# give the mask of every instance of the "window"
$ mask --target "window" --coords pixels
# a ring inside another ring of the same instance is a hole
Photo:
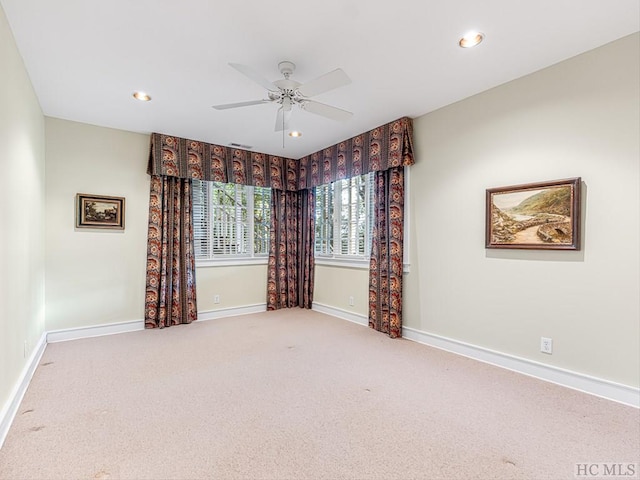
[[[316,187],[316,213],[315,250],[316,258],[336,259],[345,260],[367,260],[370,253],[373,215],[373,173],[351,178]]]
[[[193,210],[195,255],[200,264],[209,261],[239,259],[247,260],[267,257],[269,252],[269,232],[271,195],[270,188],[256,187],[234,184],[193,180]]]

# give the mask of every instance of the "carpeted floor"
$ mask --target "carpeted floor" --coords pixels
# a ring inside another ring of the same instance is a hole
[[[640,412],[634,409],[405,340],[393,340],[370,329],[312,311],[293,309],[145,331],[48,345],[0,454],[0,479],[382,479],[387,480],[430,479],[573,479],[577,463],[638,462],[640,449]]]

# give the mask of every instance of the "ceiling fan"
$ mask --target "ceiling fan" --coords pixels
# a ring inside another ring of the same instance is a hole
[[[213,105],[214,109],[221,110],[268,103],[275,103],[281,105],[278,110],[276,118],[275,131],[283,131],[288,129],[293,105],[301,109],[333,120],[344,121],[352,117],[351,112],[309,99],[312,97],[351,83],[351,81],[344,71],[338,68],[304,84],[298,82],[290,78],[295,70],[295,64],[289,61],[282,61],[277,65],[284,78],[273,82],[268,81],[260,74],[248,66],[236,63],[229,63],[229,65],[255,82],[267,89],[267,99],[219,105]]]

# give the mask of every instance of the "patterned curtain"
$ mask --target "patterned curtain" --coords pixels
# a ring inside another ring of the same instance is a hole
[[[314,265],[315,195],[315,188],[296,192],[284,191],[272,189],[272,198],[270,240],[270,250],[268,266],[267,309],[272,310],[283,308],[300,307],[309,309],[312,307],[314,274]]]
[[[402,118],[381,126],[299,159],[298,178],[298,189],[310,188],[340,180],[404,165],[406,166],[414,164],[413,151],[413,139],[412,120],[406,116]]]
[[[402,174],[402,167],[414,164],[412,120],[406,116],[297,160],[157,133],[152,133],[148,172],[152,177],[148,253],[147,292],[145,319],[148,328],[168,326],[179,323],[188,323],[197,319],[190,189],[191,178],[272,188],[272,217],[267,289],[267,308],[271,310],[296,306],[311,308],[313,295],[314,271],[313,247],[315,186],[376,171],[377,178],[392,179]],[[370,322],[393,336],[401,335],[402,271],[402,215],[393,225],[400,229],[400,240],[390,240],[385,224],[397,207],[402,213],[402,201],[393,207],[385,206],[386,197],[380,196],[378,212],[380,237],[374,240],[375,256],[372,251],[370,282]],[[389,246],[401,252],[388,254]],[[400,173],[389,173],[390,169]]]
[[[151,180],[147,259],[145,315],[145,328],[162,328],[177,324],[190,323],[197,319],[195,276],[195,262],[193,240],[191,179],[152,175]]]
[[[398,166],[414,164],[412,120],[406,116],[296,160],[252,151],[218,145],[157,133],[152,133],[148,170],[148,174],[250,185],[290,191],[306,190],[320,185]]]
[[[369,294],[369,326],[374,329],[389,334],[390,338],[402,337],[402,307],[404,208],[404,170],[401,166],[382,171],[375,172],[375,183],[374,208],[375,214],[370,263]]]
[[[298,191],[299,164],[296,160],[250,151],[206,143],[157,133],[152,133],[147,173],[154,175],[203,180],[273,188],[283,190]]]

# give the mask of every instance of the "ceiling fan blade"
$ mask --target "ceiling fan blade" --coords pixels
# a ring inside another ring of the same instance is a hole
[[[350,119],[354,113],[335,107],[311,100],[306,100],[301,103],[301,108],[307,111],[333,120],[344,121]]]
[[[250,101],[235,103],[215,105],[211,107],[218,110],[222,110],[234,108],[254,105],[266,103],[270,103],[273,101],[264,99],[262,100]]]
[[[299,93],[306,97],[311,97],[328,91],[351,83],[350,79],[342,69],[339,68],[332,71],[302,85],[298,89]]]
[[[279,108],[277,113],[275,127],[275,131],[277,132],[285,130],[288,130],[291,116],[292,109],[286,110],[283,107]]]
[[[252,68],[243,64],[233,63],[228,64],[246,76],[250,79],[262,86],[266,89],[272,91],[278,91],[278,87],[271,82],[264,78],[261,74],[257,72]]]

